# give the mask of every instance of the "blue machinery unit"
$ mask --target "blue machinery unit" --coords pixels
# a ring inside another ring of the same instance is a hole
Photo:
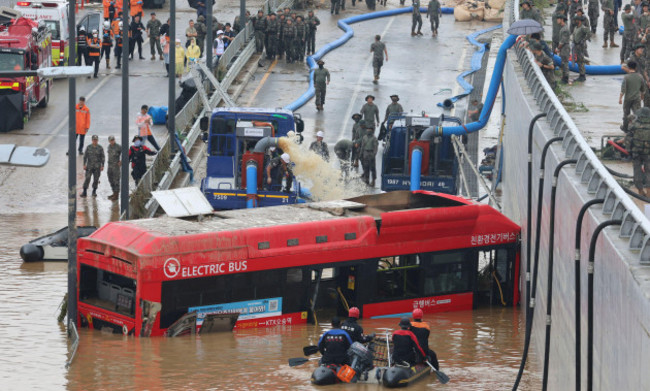
[[[462,123],[459,118],[441,115],[440,117],[408,116],[402,114],[389,117],[388,123],[392,123],[386,137],[386,143],[382,159],[381,189],[385,191],[404,190],[428,190],[450,194],[457,194],[457,183],[458,163],[455,155],[450,136],[434,135],[434,129],[441,127],[444,122]]]
[[[206,123],[201,129],[207,132],[208,152],[206,176],[201,183],[201,190],[215,210],[235,209],[290,204],[300,202],[300,184],[294,180],[291,192],[281,192],[281,184],[266,185],[266,166],[271,158],[279,154],[270,154],[269,147],[277,147],[278,137],[286,136],[291,131],[302,132],[304,125],[299,116],[288,110],[280,109],[238,108],[215,108],[209,122],[209,131]]]

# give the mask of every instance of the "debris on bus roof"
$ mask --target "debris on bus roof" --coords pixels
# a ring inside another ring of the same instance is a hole
[[[189,187],[160,191],[152,191],[152,195],[169,217],[186,217],[212,214],[213,208],[199,188],[191,186]]]
[[[328,212],[333,214],[337,216],[341,216],[345,214],[346,210],[362,209],[366,207],[366,204],[352,201],[348,200],[331,200],[333,201],[311,202],[313,203],[304,204],[311,209]]]

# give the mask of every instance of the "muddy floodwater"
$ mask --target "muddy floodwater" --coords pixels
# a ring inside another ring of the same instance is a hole
[[[0,388],[6,390],[122,390],[205,389],[224,390],[253,389],[258,390],[313,389],[309,377],[317,362],[311,361],[299,367],[289,368],[287,358],[302,356],[302,346],[316,343],[323,327],[311,325],[279,326],[275,328],[236,331],[231,333],[173,338],[134,338],[81,329],[79,349],[70,369],[64,368],[68,357],[68,343],[64,327],[56,321],[59,306],[67,287],[67,265],[63,263],[45,263],[23,264],[19,256],[19,247],[29,240],[62,227],[66,224],[66,216],[59,214],[4,214],[0,213],[0,340]],[[432,325],[430,343],[439,356],[441,368],[452,380],[443,388],[432,376],[409,388],[416,390],[442,389],[453,390],[503,390],[511,388],[516,376],[523,344],[523,318],[518,309],[493,307],[470,311],[429,315],[424,318]],[[532,362],[522,381],[521,390],[540,389],[537,359],[532,351]],[[381,333],[383,328],[395,328],[398,319],[361,320],[366,332]],[[331,386],[327,389],[345,389],[376,390],[377,384]],[[79,215],[79,221],[83,222],[84,215]]]

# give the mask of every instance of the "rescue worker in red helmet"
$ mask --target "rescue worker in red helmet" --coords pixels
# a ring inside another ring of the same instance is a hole
[[[349,317],[341,324],[341,329],[346,331],[350,336],[353,342],[366,343],[371,341],[375,337],[375,333],[365,336],[363,334],[363,328],[356,322],[360,315],[360,310],[356,307],[351,307],[349,310]]]
[[[393,343],[392,362],[399,365],[407,365],[412,366],[423,361],[426,355],[418,342],[417,338],[410,329],[411,324],[409,319],[405,317],[401,319],[399,323],[400,329],[394,332],[392,338]]]
[[[438,370],[439,366],[436,353],[431,349],[430,350],[428,341],[430,333],[430,325],[426,322],[422,321],[423,315],[423,311],[419,308],[415,308],[412,313],[413,320],[411,323],[410,331],[415,335],[417,339],[419,344],[426,355],[426,359]]]

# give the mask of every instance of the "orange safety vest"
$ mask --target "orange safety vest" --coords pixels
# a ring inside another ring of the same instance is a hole
[[[103,12],[104,18],[104,19],[108,19],[110,18],[109,9],[111,0],[103,0],[103,6],[104,14]]]
[[[150,127],[147,121],[147,119],[151,119],[151,116],[147,114],[141,115],[143,114],[139,114],[136,118],[136,125],[138,126],[139,130],[139,136],[143,137],[150,136],[152,135]]]
[[[120,30],[119,26],[120,20],[116,19],[112,21],[111,28],[113,36],[119,35]]]
[[[88,108],[85,104],[79,103],[76,106],[76,134],[85,135],[90,127],[90,113]]]
[[[141,17],[142,15],[142,10],[143,12],[142,4],[142,0],[130,0],[130,15],[133,17],[139,14]],[[139,2],[141,4],[136,4]]]
[[[93,39],[88,39],[89,52],[89,56],[95,57],[99,57],[100,53],[100,43],[101,45],[99,38],[91,38]]]

